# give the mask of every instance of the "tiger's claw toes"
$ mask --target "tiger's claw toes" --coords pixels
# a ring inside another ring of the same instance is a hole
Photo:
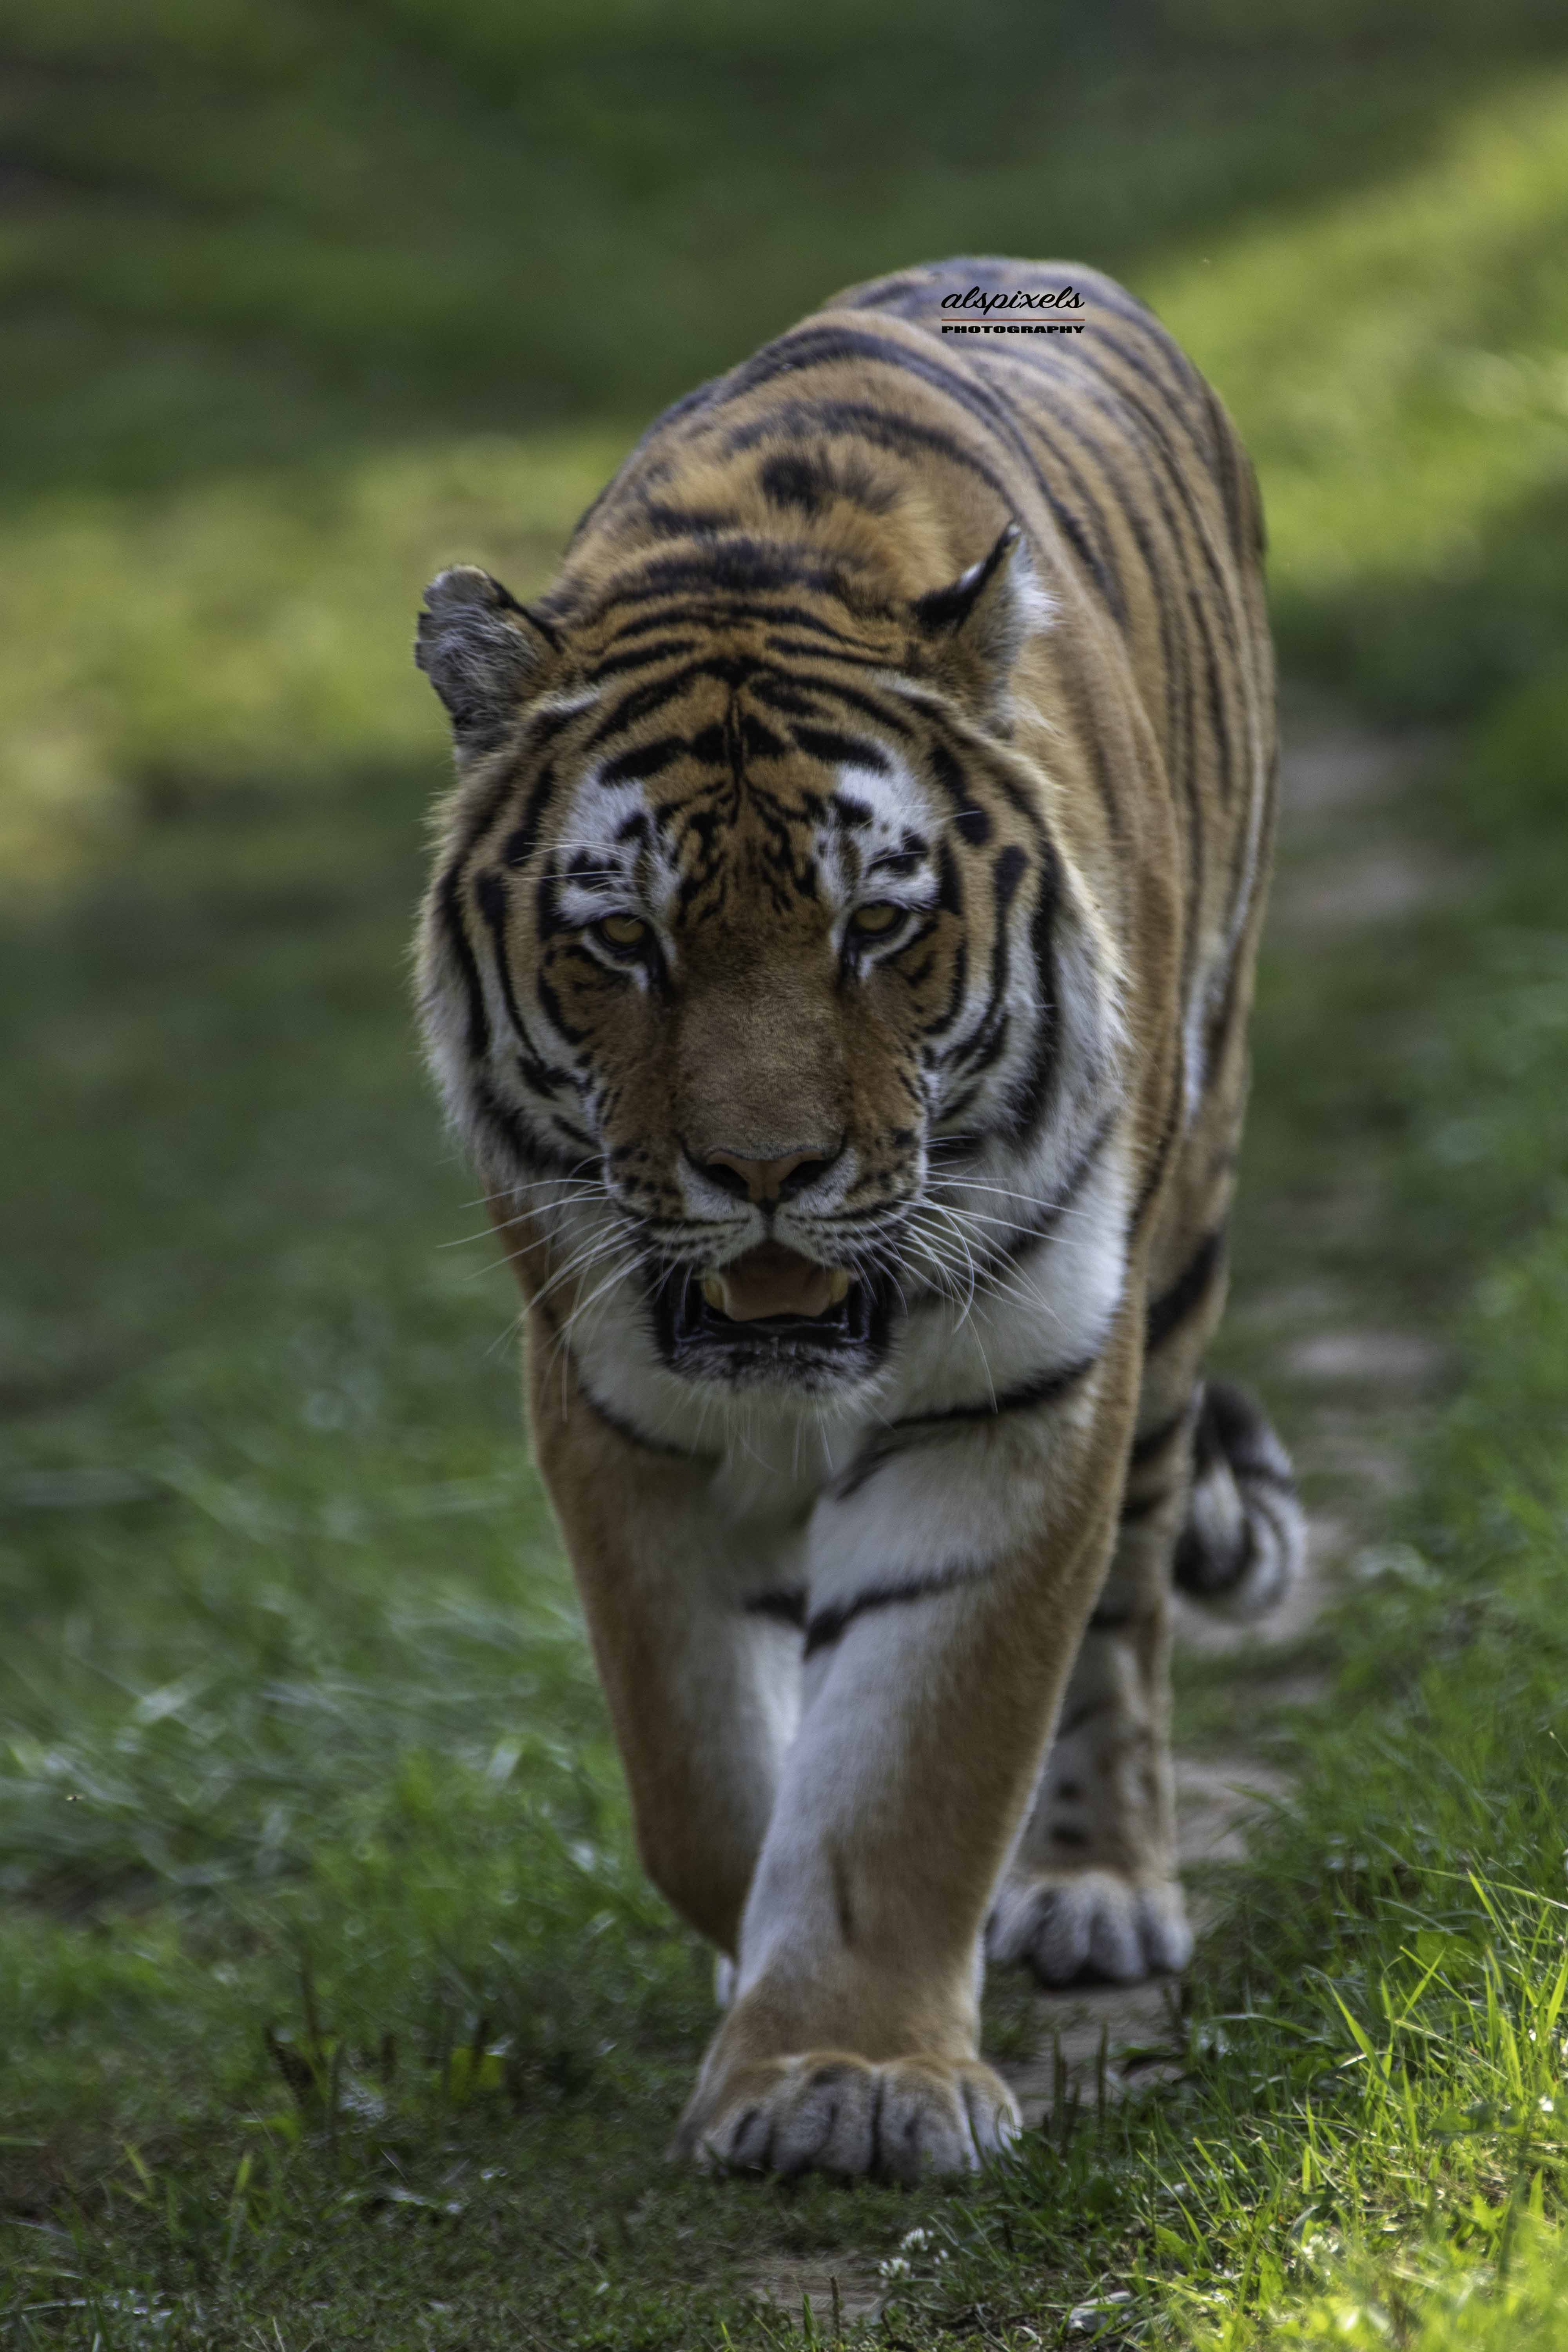
[[[686,2112],[672,2151],[707,2167],[790,2175],[816,2169],[842,2177],[871,2176],[905,2182],[925,2175],[971,2172],[1004,2152],[1021,2126],[1016,2105],[1005,2083],[979,2060],[958,2063],[911,2057],[873,2064],[851,2053],[822,2050],[752,2064],[709,2095],[700,2092]]]
[[[986,1957],[998,1963],[1016,1962],[1027,1966],[1044,1987],[1056,1990],[1079,1980],[1131,1984],[1155,1974],[1179,1972],[1191,1960],[1193,1940],[1181,1888],[1173,1879],[1138,1885],[1113,1871],[1091,1869],[1070,1874],[1036,1874],[1009,1882],[998,1895],[986,1932]]]

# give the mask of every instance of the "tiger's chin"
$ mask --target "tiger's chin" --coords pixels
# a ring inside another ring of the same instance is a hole
[[[674,1373],[707,1387],[817,1395],[856,1388],[876,1375],[887,1355],[896,1289],[890,1277],[823,1267],[770,1242],[714,1273],[683,1266],[669,1270],[653,1289],[655,1338],[665,1364]]]

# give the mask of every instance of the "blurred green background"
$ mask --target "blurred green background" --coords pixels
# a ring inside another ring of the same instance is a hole
[[[7,869],[50,875],[117,845],[139,817],[240,787],[316,789],[346,772],[439,758],[439,730],[405,657],[408,611],[440,555],[476,550],[530,582],[627,437],[653,411],[852,280],[921,256],[974,249],[1082,257],[1126,276],[1190,345],[1239,415],[1268,483],[1278,598],[1296,626],[1344,638],[1346,600],[1405,599],[1507,572],[1510,533],[1559,478],[1568,384],[1562,355],[1568,122],[1552,9],[1343,5],[938,5],[861,0],[578,5],[408,0],[295,8],[286,0],[66,1],[6,12],[5,450],[6,554],[0,694]],[[1531,658],[1529,599],[1516,593],[1478,644],[1361,649],[1389,695],[1430,708]]]
[[[1292,693],[1330,697],[1361,726],[1442,730],[1399,824],[1460,882],[1425,919],[1317,953],[1283,940],[1266,964],[1233,1358],[1269,1380],[1279,1350],[1244,1308],[1268,1284],[1352,1284],[1363,1314],[1443,1336],[1488,1267],[1496,1313],[1470,1332],[1469,1486],[1424,1507],[1480,1543],[1509,1433],[1529,1437],[1535,1601],[1560,1563],[1561,1247],[1528,1240],[1562,1209],[1568,745],[1568,30],[1556,5],[1180,0],[15,0],[0,16],[0,896],[7,1066],[0,1463],[0,2187],[15,2326],[40,2340],[216,2343],[341,2295],[330,2341],[402,2342],[378,2301],[389,2242],[342,2234],[392,2193],[483,2206],[478,2179],[528,2178],[529,2219],[488,2189],[489,2255],[399,2240],[400,2294],[452,2313],[408,2341],[709,2343],[743,2324],[686,2305],[695,2231],[716,2294],[754,2247],[890,2242],[907,2206],[764,2205],[667,2182],[653,2160],[705,2027],[702,1961],[641,1884],[562,1563],[516,1430],[511,1302],[419,1074],[405,1008],[405,943],[446,734],[409,650],[423,582],[458,556],[538,589],[573,520],[654,411],[855,278],[965,249],[1090,260],[1151,300],[1224,394],[1257,456],[1270,519],[1272,596]],[[1552,1806],[1507,1744],[1444,1780],[1447,1851],[1508,1809],[1515,1875],[1560,1889]],[[260,2042],[267,2021],[359,2068],[393,2035],[401,2087],[363,2091],[355,2143],[299,2124]],[[1379,1698],[1442,1644],[1408,1594],[1318,1654]],[[1563,1664],[1534,1601],[1497,1685],[1534,1759]],[[1318,1824],[1284,1909],[1323,1925]],[[1439,1787],[1426,1769],[1386,1800],[1395,1820]]]

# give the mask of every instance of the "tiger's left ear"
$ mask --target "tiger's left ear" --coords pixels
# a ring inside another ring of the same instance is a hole
[[[989,723],[1005,728],[1011,717],[1010,680],[1026,638],[1050,625],[1056,611],[1055,603],[1042,585],[1018,525],[1009,521],[988,553],[950,584],[916,599],[912,614],[921,637],[930,645],[938,669]]]

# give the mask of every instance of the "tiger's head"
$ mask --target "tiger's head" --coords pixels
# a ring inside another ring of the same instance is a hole
[[[416,654],[451,717],[459,771],[423,920],[420,991],[429,1054],[448,1106],[492,1192],[546,1236],[555,1323],[578,1322],[607,1294],[630,1297],[663,1370],[710,1388],[834,1392],[873,1380],[917,1299],[971,1286],[1072,1142],[1074,1018],[1104,1030],[1103,941],[1049,825],[1037,772],[1011,740],[1010,695],[1025,643],[1049,617],[1015,525],[951,585],[889,604],[825,593],[783,562],[741,580],[716,562],[699,599],[674,576],[600,596],[587,614],[527,611],[482,571],[446,571],[427,590]]]

